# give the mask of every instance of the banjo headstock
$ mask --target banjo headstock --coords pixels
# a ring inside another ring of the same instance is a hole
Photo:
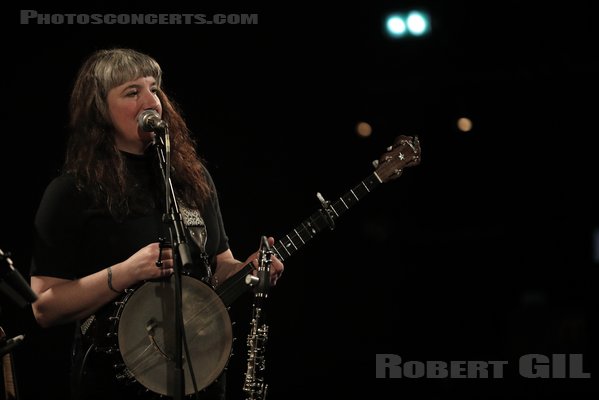
[[[395,140],[392,146],[388,147],[378,160],[375,160],[374,165],[376,169],[376,173],[383,183],[397,178],[402,175],[403,168],[415,166],[419,164],[421,160],[421,151],[419,141],[417,136],[413,137],[410,136],[400,135]]]

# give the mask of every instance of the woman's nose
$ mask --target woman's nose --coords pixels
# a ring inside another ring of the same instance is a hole
[[[146,109],[153,109],[158,110],[158,109],[161,104],[159,99],[155,92],[154,92],[147,90],[148,91],[144,91],[143,104],[143,108]]]

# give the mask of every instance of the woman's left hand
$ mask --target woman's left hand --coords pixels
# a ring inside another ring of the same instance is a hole
[[[275,287],[278,280],[281,276],[284,270],[284,264],[273,254],[270,259],[271,260],[270,269],[270,285]],[[250,259],[256,271],[259,267],[259,251],[257,251],[248,258],[249,263]],[[268,237],[268,242],[271,247],[274,245],[275,241],[273,237]]]

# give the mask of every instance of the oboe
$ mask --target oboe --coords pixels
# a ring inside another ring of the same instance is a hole
[[[248,275],[246,283],[250,285],[255,286],[255,290],[250,331],[247,338],[248,354],[248,359],[243,388],[248,400],[264,400],[266,397],[268,386],[265,382],[264,376],[265,368],[265,348],[268,337],[268,327],[265,322],[264,307],[270,284],[270,271],[271,257],[273,253],[268,243],[267,239],[264,235],[261,240],[261,244],[259,252],[259,263],[257,272],[257,276]]]

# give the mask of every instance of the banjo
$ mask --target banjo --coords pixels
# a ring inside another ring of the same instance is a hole
[[[115,359],[114,365],[116,378],[126,384],[139,383],[141,389],[165,396],[173,396],[175,392],[175,295],[174,279],[169,278],[165,280],[145,282],[128,291],[114,303],[113,313],[106,319],[100,320],[94,314],[81,324],[81,331],[85,337],[90,330],[96,330],[94,337],[103,338],[93,344],[94,350],[113,355]],[[225,368],[230,358],[233,340],[232,325],[226,308],[251,287],[246,282],[247,276],[253,273],[254,266],[250,263],[215,289],[202,281],[186,275],[181,277],[183,329],[188,346],[190,359],[183,358],[185,395],[191,395],[213,383]],[[318,194],[322,207],[296,227],[273,246],[273,252],[283,262],[323,230],[334,228],[335,221],[379,185],[397,178],[402,174],[403,168],[418,165],[422,159],[418,137],[398,136],[393,145],[388,147],[381,157],[373,162],[375,171],[333,203],[326,201]],[[192,371],[197,387],[192,385]]]

